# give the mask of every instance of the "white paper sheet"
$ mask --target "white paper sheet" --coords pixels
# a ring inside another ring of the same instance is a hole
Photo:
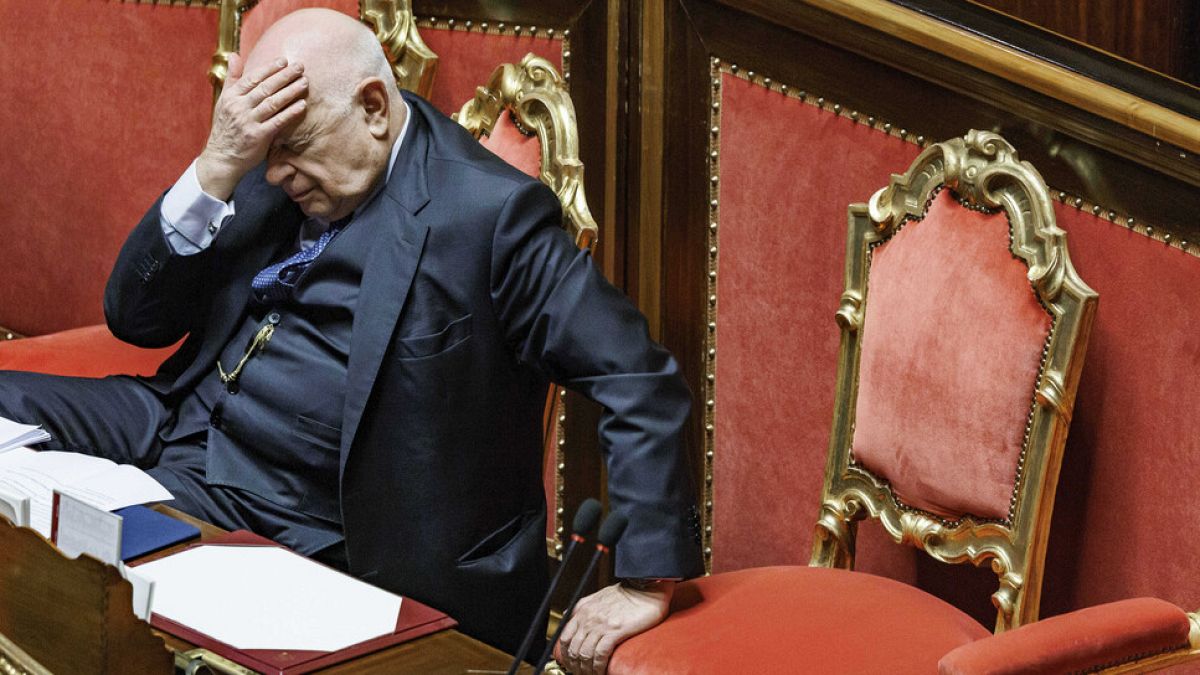
[[[17,496],[30,498],[30,526],[47,538],[50,534],[53,489],[68,493],[105,510],[113,510],[136,504],[170,500],[174,498],[164,487],[143,471],[130,465],[118,465],[109,460],[75,453],[51,451],[36,452],[22,447],[0,454],[0,489]]]
[[[197,547],[135,568],[140,575],[154,583],[152,612],[240,649],[302,650],[335,651],[395,631],[402,598],[278,547],[208,545]]]
[[[51,435],[38,426],[21,424],[0,416],[0,453],[24,446],[36,444],[50,440]]]
[[[110,565],[118,565],[121,561],[121,546],[123,518],[68,494],[59,493],[57,528],[53,541],[63,554],[70,557],[86,554]]]
[[[123,578],[129,581],[133,589],[132,596],[133,612],[141,621],[149,621],[154,590],[154,583],[149,580],[132,568],[128,567],[123,563],[119,563],[118,568]]]

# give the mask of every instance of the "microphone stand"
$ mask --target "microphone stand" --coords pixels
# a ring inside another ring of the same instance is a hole
[[[548,642],[534,670],[534,675],[541,675],[565,626],[571,618],[573,611],[594,571],[601,556],[608,553],[622,535],[628,523],[626,517],[619,513],[613,513],[607,518],[601,527],[598,537],[598,541],[587,568],[576,587],[564,612],[561,620],[552,637]]]
[[[569,544],[561,562],[548,588],[519,649],[506,675],[515,675],[521,663],[532,646],[540,623],[540,618],[546,615],[553,594],[557,587],[565,569],[579,543],[583,543],[586,536],[591,534],[595,529],[601,513],[601,506],[597,500],[590,498],[582,503],[576,513]]]

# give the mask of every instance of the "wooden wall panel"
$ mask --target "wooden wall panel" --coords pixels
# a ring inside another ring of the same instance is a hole
[[[1188,0],[976,0],[978,3],[1104,51],[1127,59],[1164,74],[1200,86],[1200,6]]]

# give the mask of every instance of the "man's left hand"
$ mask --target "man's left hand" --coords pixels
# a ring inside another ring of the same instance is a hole
[[[575,675],[604,675],[615,648],[622,642],[661,623],[667,615],[675,585],[675,581],[660,581],[640,590],[619,583],[607,587],[579,601],[555,648],[555,658],[561,666]]]

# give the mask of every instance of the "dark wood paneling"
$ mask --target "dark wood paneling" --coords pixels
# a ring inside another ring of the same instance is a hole
[[[974,0],[980,4],[1134,62],[1174,78],[1200,85],[1200,4],[1189,0]]]
[[[958,136],[970,128],[994,129],[1013,139],[1025,160],[1033,162],[1052,186],[1186,235],[1199,229],[1191,215],[1200,201],[1200,160],[1138,132],[922,48],[801,3],[778,0],[723,0],[719,3],[685,1],[708,46],[723,56],[852,107],[937,139]],[[1161,198],[1165,193],[1185,202],[1172,204]],[[766,21],[747,21],[750,14]]]
[[[705,279],[708,224],[707,185],[708,171],[707,155],[710,132],[708,117],[711,90],[710,49],[705,43],[702,32],[684,3],[671,2],[666,17],[667,82],[664,153],[667,158],[663,189],[663,247],[660,264],[663,268],[662,339],[679,360],[692,390],[692,417],[685,434],[685,441],[695,474],[699,500],[703,500],[705,482],[703,449],[706,298],[707,284]]]

